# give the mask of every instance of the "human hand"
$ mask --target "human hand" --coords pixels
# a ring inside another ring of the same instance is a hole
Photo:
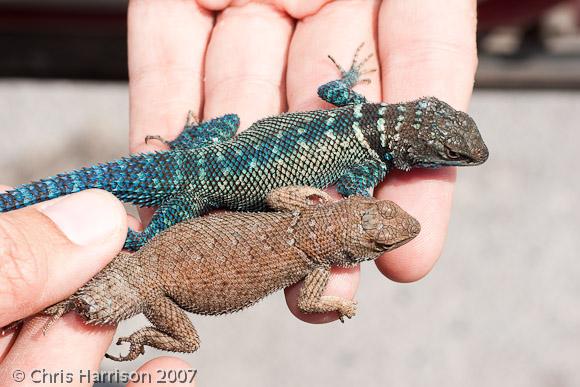
[[[0,327],[34,314],[72,294],[110,261],[122,248],[127,228],[127,218],[122,204],[109,193],[97,190],[89,190],[0,215]],[[44,384],[93,385],[87,382],[81,383],[79,372],[89,370],[96,373],[115,332],[115,326],[87,326],[80,317],[73,313],[69,313],[53,324],[45,336],[42,332],[47,316],[34,317],[23,325],[0,336],[0,385],[5,387]],[[159,358],[144,364],[138,371],[156,376],[155,369],[190,368],[187,364],[177,359]],[[33,374],[33,370],[45,370],[56,375],[61,371],[72,375],[71,381],[55,379],[51,382],[39,372]],[[129,384],[136,387],[144,384]]]
[[[316,96],[317,87],[339,77],[336,68],[326,57],[329,53],[343,66],[349,65],[356,48],[363,41],[365,53],[378,51],[367,67],[381,68],[379,72],[369,74],[372,83],[358,85],[356,89],[372,101],[400,102],[423,96],[435,96],[462,110],[466,109],[471,95],[477,59],[475,42],[476,0],[434,0],[336,1],[320,0],[304,2],[273,0],[268,4],[244,0],[209,0],[187,1],[150,0],[129,2],[129,62],[131,109],[131,148],[133,152],[160,149],[161,144],[144,144],[145,135],[160,135],[167,139],[175,138],[183,128],[187,111],[192,110],[203,120],[229,113],[240,115],[242,130],[257,119],[287,111],[311,110],[330,107]],[[423,231],[414,241],[377,259],[376,264],[381,272],[395,281],[406,282],[418,280],[428,273],[441,253],[447,230],[455,178],[454,167],[435,170],[416,170],[409,173],[391,173],[375,192],[377,198],[393,200],[420,221]],[[334,270],[325,294],[352,299],[358,284],[358,268]],[[286,289],[287,301],[291,311],[301,319],[311,322],[328,322],[338,318],[336,313],[304,315],[296,308],[299,286]],[[220,11],[214,21],[213,11]]]

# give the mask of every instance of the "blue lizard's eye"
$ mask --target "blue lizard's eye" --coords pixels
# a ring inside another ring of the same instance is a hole
[[[393,155],[390,153],[385,153],[384,157],[385,161],[391,161],[393,159]]]

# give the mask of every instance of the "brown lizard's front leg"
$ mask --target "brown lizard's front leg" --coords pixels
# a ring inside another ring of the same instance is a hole
[[[199,337],[193,325],[183,310],[169,299],[165,297],[161,297],[152,304],[146,306],[144,313],[153,326],[143,328],[135,332],[128,337],[122,337],[117,340],[117,346],[125,342],[130,344],[129,353],[125,356],[112,356],[106,353],[106,357],[116,361],[128,361],[136,359],[139,355],[144,353],[144,345],[163,350],[188,353],[196,351],[199,347],[200,343]]]
[[[319,266],[309,273],[305,279],[299,295],[298,306],[301,311],[306,313],[329,312],[334,311],[338,312],[340,321],[344,323],[344,317],[351,318],[356,314],[356,302],[336,296],[323,296],[322,294],[328,282],[330,275],[330,266]]]

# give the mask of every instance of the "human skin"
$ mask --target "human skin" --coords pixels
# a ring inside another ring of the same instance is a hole
[[[363,52],[376,54],[367,66],[381,71],[366,75],[371,81],[356,88],[371,101],[399,102],[425,96],[436,96],[460,110],[466,110],[471,96],[477,60],[475,43],[476,2],[463,0],[387,0],[382,2],[366,0],[333,2],[327,1],[273,1],[266,5],[249,1],[203,0],[197,9],[191,2],[172,1],[170,7],[163,1],[132,2],[129,9],[129,61],[131,108],[131,148],[133,152],[163,149],[160,143],[143,144],[145,136],[156,134],[168,139],[176,137],[182,129],[185,113],[190,109],[203,119],[234,112],[241,117],[241,131],[259,118],[287,111],[311,110],[331,107],[316,96],[317,86],[338,77],[337,70],[325,55],[330,54],[343,66],[350,65],[355,48],[365,41]],[[422,233],[411,243],[378,259],[376,263],[380,271],[390,279],[401,282],[416,281],[428,273],[441,253],[446,235],[455,178],[454,167],[435,170],[419,170],[408,173],[392,173],[374,194],[379,198],[393,200],[419,220],[422,226]],[[352,299],[358,286],[359,270],[335,270],[325,293]],[[288,288],[285,295],[290,309],[299,319],[314,323],[334,321],[337,314],[307,315],[299,313],[296,307],[299,285]],[[216,19],[208,10],[220,11]]]
[[[121,203],[110,193],[98,190],[88,190],[1,215],[0,220],[0,328],[13,321],[29,316],[68,296],[85,283],[114,257],[123,246],[128,222],[127,216]],[[53,325],[46,336],[41,332],[47,317],[41,316],[33,318],[20,327],[0,336],[0,385],[7,387],[38,385],[32,381],[32,371],[45,370],[50,373],[69,372],[74,376],[70,383],[64,382],[67,386],[87,386],[93,383],[80,383],[79,371],[98,372],[101,361],[112,340],[115,330],[113,326],[86,326],[80,316],[70,313]],[[193,370],[185,361],[172,357],[162,357],[146,362],[136,372],[148,373],[154,379],[161,376],[156,370]],[[154,380],[153,384],[129,383],[131,387],[157,385]],[[20,370],[25,377],[24,382],[16,379]],[[0,191],[8,190],[7,186],[0,186]],[[46,381],[42,385],[59,383]],[[191,382],[179,386],[194,386]],[[170,386],[179,384],[163,383]]]
[[[144,143],[145,135],[159,135],[167,139],[175,138],[183,128],[187,111],[192,110],[202,120],[233,112],[240,115],[242,130],[257,119],[282,112],[330,108],[315,95],[318,86],[338,77],[337,69],[325,56],[330,53],[343,67],[349,65],[357,45],[365,41],[363,52],[376,54],[366,66],[380,70],[366,75],[372,82],[355,87],[371,101],[399,102],[425,96],[436,96],[460,110],[466,110],[471,96],[477,59],[475,42],[476,0],[359,0],[334,2],[327,0],[245,1],[213,0],[136,0],[129,3],[128,19],[130,114],[130,146],[132,153],[164,149],[160,142]],[[38,212],[38,206],[1,215],[21,218],[11,223],[22,226],[25,231],[8,234],[0,226],[0,283],[7,284],[0,291],[1,325],[33,313],[71,294],[110,260],[121,247],[127,220],[119,203],[107,193],[88,190],[81,199],[57,198],[92,202],[94,210],[78,223],[95,221],[106,215],[113,225],[106,240],[80,249]],[[386,277],[399,282],[414,282],[429,273],[441,253],[446,236],[455,179],[455,168],[417,170],[407,173],[394,172],[374,191],[377,198],[393,200],[420,221],[423,230],[414,241],[377,259],[376,266]],[[43,317],[35,319],[19,331],[0,338],[0,381],[11,367],[97,368],[114,334],[113,328],[85,326],[77,316],[71,314],[55,323],[47,337],[38,333]],[[353,299],[358,285],[359,269],[334,270],[325,294]],[[290,311],[301,320],[313,323],[333,322],[338,316],[334,313],[306,315],[296,309],[299,284],[286,289],[285,295]],[[163,357],[144,364],[145,369],[187,367],[180,359]],[[58,258],[64,255],[79,258],[74,264],[58,265]],[[56,237],[39,241],[38,224]],[[23,254],[40,241],[45,246],[35,254]],[[128,219],[132,228],[139,228],[134,219]]]

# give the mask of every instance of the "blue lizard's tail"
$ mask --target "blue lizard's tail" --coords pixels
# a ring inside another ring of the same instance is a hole
[[[12,190],[0,194],[0,213],[17,209],[72,193],[93,188],[98,188],[107,190],[123,201],[145,206],[157,205],[165,197],[175,191],[182,179],[182,175],[179,169],[183,155],[179,152],[160,152],[140,154],[110,162],[83,168],[30,183],[18,186]]]

